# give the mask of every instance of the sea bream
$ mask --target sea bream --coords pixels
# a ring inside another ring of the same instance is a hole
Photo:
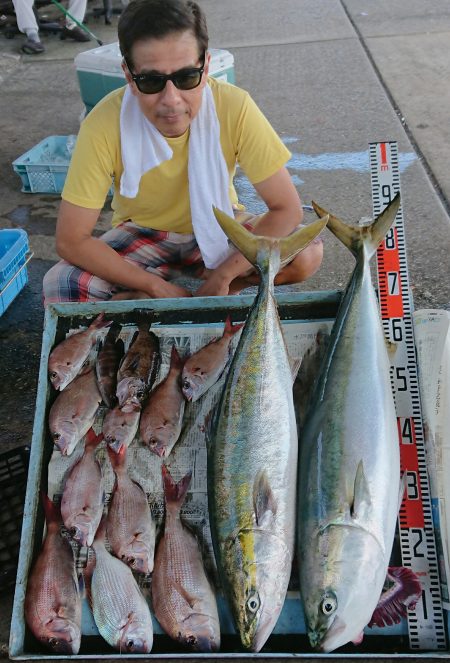
[[[165,632],[175,640],[198,652],[211,652],[218,651],[220,644],[220,627],[215,592],[206,574],[198,539],[183,523],[180,517],[180,511],[185,499],[191,478],[191,471],[176,484],[165,465],[162,468],[165,500],[165,516],[164,531],[158,544],[152,581],[152,601],[155,615]]]
[[[153,571],[156,528],[144,489],[129,476],[126,463],[127,447],[123,446],[117,453],[108,446],[108,453],[115,476],[115,481],[110,500],[106,525],[107,535],[113,554],[137,572],[147,574]]]
[[[317,236],[326,224],[326,217],[302,228],[285,238],[270,238],[253,235],[234,220],[215,209],[217,220],[232,242],[261,273],[259,290],[248,316],[227,375],[221,399],[210,426],[208,452],[208,495],[213,543],[221,581],[226,592],[242,644],[252,651],[260,651],[275,626],[284,602],[291,571],[294,544],[298,439],[292,392],[292,372],[274,295],[274,278],[282,263],[291,259]]]
[[[394,537],[399,505],[400,465],[396,415],[390,380],[390,363],[369,267],[370,259],[394,222],[400,201],[397,195],[389,206],[368,226],[351,227],[330,214],[328,227],[350,250],[356,258],[356,265],[340,305],[300,441],[298,516],[298,557],[301,594],[311,646],[319,651],[330,652],[351,641],[361,642],[364,627],[369,623],[380,596],[387,573]],[[315,204],[315,212],[320,216],[327,212]]]
[[[182,374],[182,390],[186,400],[194,402],[198,400],[221,376],[229,359],[230,351],[230,344],[235,334],[241,330],[243,324],[233,324],[229,315],[227,316],[222,336],[211,341],[189,357],[184,364]]]
[[[119,366],[124,354],[124,345],[123,341],[119,336],[121,329],[121,325],[113,321],[104,340],[99,349],[95,366],[95,371],[97,380],[97,384],[104,403],[110,409],[114,408],[117,401],[116,391],[117,385],[117,374]]]
[[[114,452],[119,453],[123,447],[128,447],[134,439],[138,430],[141,412],[140,405],[133,408],[122,410],[118,405],[113,409],[108,411],[103,419],[102,429],[105,439],[108,445]]]
[[[162,458],[168,456],[179,438],[182,427],[185,401],[181,388],[181,376],[183,363],[174,344],[171,351],[170,364],[168,372],[164,379],[154,388],[142,413],[139,426],[141,438],[151,451]]]
[[[85,438],[85,447],[84,452],[80,459],[72,466],[67,475],[64,486],[61,502],[61,512],[64,523],[70,536],[82,546],[91,546],[102,516],[104,500],[104,490],[102,480],[102,472],[100,464],[96,456],[96,449],[103,439],[103,434],[97,435],[91,428]]]
[[[117,376],[117,384],[116,393],[120,407],[128,411],[142,404],[155,381],[161,362],[159,340],[155,334],[149,331],[149,323],[142,319],[138,324],[138,330],[134,335],[126,353],[120,364]]]
[[[34,636],[43,644],[57,654],[75,655],[79,652],[81,637],[81,599],[72,548],[68,540],[61,536],[61,517],[58,507],[50,500],[46,494],[42,494],[47,527],[45,541],[28,579],[24,609],[25,620]]]
[[[120,560],[110,554],[105,546],[105,520],[103,519],[99,527],[93,544],[94,558],[88,560],[85,574],[89,601],[96,625],[102,637],[114,648],[123,654],[142,654],[151,652],[153,642],[153,625],[149,607],[136,581],[130,568]]]
[[[83,365],[88,358],[92,347],[97,339],[99,331],[111,325],[111,321],[105,321],[105,313],[100,313],[87,329],[70,335],[55,347],[50,354],[48,362],[48,368],[49,378],[54,388],[61,391],[78,375]]]
[[[71,455],[77,444],[92,426],[102,399],[98,388],[93,369],[89,368],[76,377],[57,397],[50,409],[48,422],[52,440],[62,455]]]

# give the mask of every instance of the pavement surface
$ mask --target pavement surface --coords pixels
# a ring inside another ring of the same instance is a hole
[[[450,85],[450,5],[439,0],[335,0],[226,0],[200,0],[208,19],[211,47],[228,49],[234,55],[236,83],[250,92],[294,154],[289,166],[304,204],[316,201],[345,220],[355,222],[372,214],[368,142],[397,140],[400,159],[401,184],[410,282],[415,308],[450,308]],[[29,266],[29,283],[0,319],[0,448],[2,452],[27,444],[31,441],[43,322],[41,287],[43,275],[57,259],[53,242],[59,196],[22,193],[20,177],[12,170],[11,162],[48,136],[76,134],[84,109],[73,61],[76,54],[97,46],[95,40],[85,44],[59,40],[57,33],[42,35],[46,50],[41,56],[21,55],[22,34],[7,40],[4,29],[0,29],[0,228],[25,228],[34,256]],[[298,290],[343,289],[352,267],[347,251],[328,233],[325,237],[325,259],[319,272]],[[117,41],[117,15],[110,26],[93,13],[101,4],[89,3],[88,26],[105,44]],[[13,590],[7,587],[0,602],[0,648],[6,658]],[[248,208],[257,210],[259,203],[242,180],[238,184]],[[99,227],[107,230],[111,214],[106,204]],[[40,14],[54,19],[56,10],[44,6]]]

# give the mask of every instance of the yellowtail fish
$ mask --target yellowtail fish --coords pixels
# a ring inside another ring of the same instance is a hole
[[[290,260],[319,234],[327,222],[325,218],[300,229],[288,237],[277,239],[253,235],[234,220],[215,210],[218,222],[234,244],[261,273],[261,281],[257,295],[249,313],[228,372],[220,402],[212,421],[208,454],[208,493],[212,535],[219,573],[233,613],[236,627],[245,648],[259,652],[275,626],[283,606],[291,572],[294,545],[298,440],[292,392],[292,372],[274,295],[274,279],[282,261]]]

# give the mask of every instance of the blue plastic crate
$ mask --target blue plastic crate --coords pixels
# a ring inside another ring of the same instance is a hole
[[[23,230],[19,229],[4,229],[0,231],[0,315],[2,315],[9,305],[24,287],[28,281],[28,275],[26,265],[31,257],[31,255],[26,256],[29,251],[29,246],[27,233]]]
[[[71,153],[67,147],[67,136],[50,136],[13,161],[13,169],[20,177],[22,181],[22,191],[33,193],[61,193],[66,177],[71,157]]]

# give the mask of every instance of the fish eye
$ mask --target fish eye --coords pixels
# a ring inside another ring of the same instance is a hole
[[[138,391],[137,391],[136,395],[139,400],[143,398],[144,396],[144,391],[140,390]]]
[[[332,593],[327,593],[323,598],[320,605],[320,609],[325,616],[329,616],[333,614],[336,610],[338,605],[336,596]]]
[[[56,379],[58,376],[57,372],[55,371],[54,371],[50,373],[50,378],[52,379]]]
[[[49,639],[48,643],[51,648],[55,647],[59,645],[59,642],[57,638],[53,637]]]
[[[247,600],[246,605],[248,609],[251,613],[256,613],[260,606],[260,601],[259,596],[256,592],[252,592],[249,596]]]
[[[53,435],[53,439],[56,441],[60,439],[61,438],[61,434],[59,433],[54,433]]]
[[[133,640],[129,640],[127,643],[127,650],[128,650],[132,651],[134,647],[134,642]]]
[[[189,389],[190,387],[190,381],[186,379],[183,382],[183,388],[185,389]]]

